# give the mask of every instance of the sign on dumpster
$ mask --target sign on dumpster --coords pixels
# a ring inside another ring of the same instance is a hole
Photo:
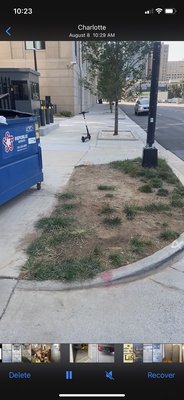
[[[34,124],[30,124],[26,126],[20,126],[16,128],[18,129],[11,129],[6,126],[6,130],[4,136],[2,140],[3,146],[2,153],[2,157],[5,158],[11,157],[16,154],[22,152],[29,151],[29,146],[33,146],[36,145],[36,141],[35,130]]]

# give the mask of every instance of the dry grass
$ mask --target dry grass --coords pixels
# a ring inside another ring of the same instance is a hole
[[[184,199],[184,192],[183,187],[167,165],[162,159],[158,169],[142,169],[140,159],[116,162],[106,165],[89,166],[89,165],[76,168],[69,181],[66,192],[58,195],[58,203],[52,215],[37,222],[38,232],[37,236],[28,248],[28,260],[22,271],[22,278],[43,280],[48,279],[70,280],[83,279],[95,276],[97,273],[131,263],[152,254],[168,244],[183,231]],[[141,192],[139,189],[144,179],[145,184],[151,185],[152,192]],[[165,190],[166,197],[158,196],[158,186]]]

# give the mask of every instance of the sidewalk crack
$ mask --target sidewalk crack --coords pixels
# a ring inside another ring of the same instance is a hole
[[[7,309],[13,294],[14,294],[14,292],[17,286],[18,282],[18,280],[17,280],[14,287],[13,288],[9,296],[6,304],[5,307],[4,307],[2,312],[0,316],[0,321],[1,321]]]
[[[170,268],[178,272],[184,273],[184,271],[178,269],[173,267],[172,265]]]
[[[79,164],[83,158],[87,155],[90,149],[87,149],[85,152],[78,161],[76,165],[77,166],[81,165]]]
[[[157,280],[150,278],[151,281],[159,285],[164,288],[177,291],[184,293],[184,289],[179,288],[175,286],[171,285],[168,284],[168,285],[157,281]]]

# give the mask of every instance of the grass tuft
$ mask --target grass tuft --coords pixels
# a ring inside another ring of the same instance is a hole
[[[98,187],[98,190],[105,191],[111,190],[115,190],[115,187],[111,185],[104,185],[100,184],[102,185],[98,185],[97,189]]]
[[[182,197],[175,195],[173,197],[172,195],[171,204],[173,207],[176,207],[180,208],[184,207],[184,199]]]
[[[137,158],[133,160],[129,160],[117,161],[112,162],[109,164],[113,169],[117,169],[133,177],[141,176],[142,169],[141,162],[141,158]]]
[[[69,226],[74,222],[74,218],[70,217],[52,216],[51,217],[47,217],[43,218],[38,221],[37,220],[36,226],[38,229],[42,229],[46,231],[49,230],[68,227]]]
[[[139,208],[138,206],[134,205],[126,205],[124,208],[124,212],[126,215],[127,219],[131,220],[134,219],[134,218],[136,215]]]
[[[68,203],[60,205],[61,211],[63,209],[65,211],[76,209],[78,206],[79,208],[79,204],[75,203]]]
[[[53,262],[49,262],[39,261],[29,260],[26,265],[26,273],[29,279],[33,279],[41,281],[44,280],[61,280],[66,281],[83,280],[93,278],[101,270],[101,266],[98,257],[94,256],[87,257],[83,257],[79,259],[72,258],[68,259],[63,262],[59,262],[59,260]],[[24,275],[24,269],[23,272]]]
[[[104,218],[103,223],[104,221],[104,224],[111,226],[116,226],[121,224],[122,223],[122,219],[118,217],[110,218],[106,217],[108,218]]]
[[[146,184],[141,186],[137,189],[140,191],[144,193],[151,193],[152,191],[152,187],[148,184]]]
[[[150,185],[153,187],[151,188],[161,188],[163,183],[162,184],[162,180],[156,177],[154,179],[153,177],[150,181]]]
[[[163,197],[167,197],[169,195],[169,191],[167,189],[162,188],[158,189],[157,194],[157,195]]]
[[[111,193],[107,193],[106,192],[105,197],[109,198],[113,198],[115,196]]]
[[[110,214],[116,210],[108,205],[105,205],[101,208],[100,213],[103,214]]]
[[[180,185],[179,185],[175,187],[173,191],[173,195],[182,196],[180,197],[184,196],[184,186]]]
[[[143,252],[145,246],[149,246],[152,245],[152,241],[151,240],[143,239],[142,240],[141,236],[137,235],[133,237],[132,237],[130,241],[130,245],[133,252],[140,254]]]
[[[76,194],[71,192],[65,192],[63,193],[59,193],[57,196],[59,199],[68,200],[72,199],[76,197]]]
[[[153,213],[157,212],[168,211],[170,210],[170,206],[168,204],[158,203],[151,203],[149,204],[148,204],[142,207],[141,208],[147,212],[153,212]]]
[[[109,258],[114,266],[119,267],[121,266],[124,261],[124,258],[122,254],[118,253],[111,253],[109,256]]]
[[[165,181],[171,184],[178,184],[179,182],[178,178],[175,176],[172,170],[168,165],[165,160],[161,159],[158,160],[158,164],[157,168],[146,168],[142,167],[142,160],[141,158],[138,158],[131,160],[115,161],[110,163],[110,167],[120,170],[125,173],[131,176],[132,177],[141,177],[146,179],[150,184],[150,179],[152,182],[152,187],[161,187],[159,186],[153,186],[154,181],[161,185],[161,181]]]
[[[175,231],[167,229],[166,229],[162,231],[161,232],[159,238],[163,239],[164,240],[174,240],[179,237],[179,233]]]

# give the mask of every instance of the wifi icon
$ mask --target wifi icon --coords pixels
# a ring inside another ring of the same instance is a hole
[[[156,8],[155,11],[159,14],[164,10],[161,8]]]

